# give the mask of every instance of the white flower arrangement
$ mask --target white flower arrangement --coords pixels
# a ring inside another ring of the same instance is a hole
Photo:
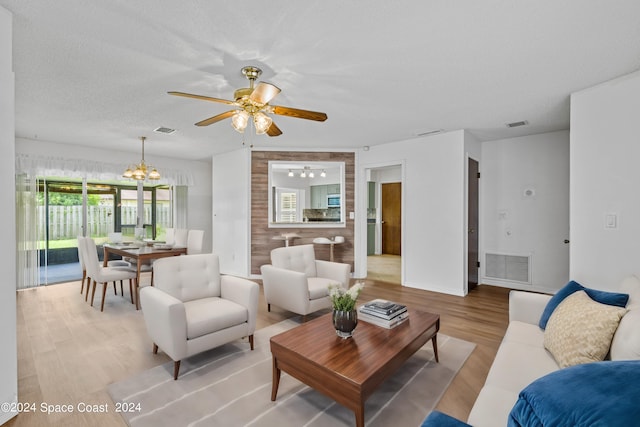
[[[356,301],[364,286],[364,282],[358,282],[346,291],[340,284],[330,284],[328,287],[329,291],[329,295],[332,301],[333,309],[337,311],[351,311],[355,309]]]

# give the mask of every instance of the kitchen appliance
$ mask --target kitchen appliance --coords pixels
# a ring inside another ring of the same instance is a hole
[[[340,194],[329,194],[331,195],[327,195],[327,206],[328,208],[335,207],[340,207],[341,205],[341,198]]]

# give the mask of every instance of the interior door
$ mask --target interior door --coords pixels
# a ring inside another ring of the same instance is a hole
[[[467,256],[468,262],[468,292],[477,286],[478,282],[479,260],[478,217],[479,183],[479,165],[477,161],[473,159],[468,159],[468,235],[467,239],[468,247],[468,252]]]
[[[386,183],[381,185],[381,194],[382,222],[381,226],[382,234],[382,254],[401,255],[401,183]]]

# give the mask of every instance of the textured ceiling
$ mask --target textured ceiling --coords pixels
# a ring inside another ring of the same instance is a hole
[[[14,67],[16,82],[16,133],[19,137],[139,152],[139,136],[147,136],[146,149],[149,159],[156,155],[187,159],[202,159],[241,147],[243,142],[259,148],[352,148],[406,139],[427,131],[468,129],[482,141],[569,128],[569,94],[640,69],[640,0],[526,0],[323,1],[247,0],[239,2],[148,0],[123,1],[73,0],[0,0],[0,4],[14,14]],[[166,95],[171,90],[231,99],[236,88],[248,86],[240,71],[244,65],[258,65],[263,71],[261,78],[283,89],[271,103],[328,113],[328,120],[322,123],[275,115],[275,120],[284,134],[275,138],[234,132],[227,120],[203,128],[193,123],[228,110],[227,105]],[[179,130],[170,136],[152,132],[161,125]],[[504,124],[527,119],[529,126],[509,129]]]

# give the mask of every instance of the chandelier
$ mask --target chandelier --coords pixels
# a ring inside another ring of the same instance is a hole
[[[142,143],[142,157],[140,163],[134,165],[130,165],[124,172],[122,176],[125,178],[129,178],[141,181],[146,179],[155,180],[160,179],[160,174],[155,167],[146,164],[144,158],[144,143],[147,137],[142,136],[140,139]]]

